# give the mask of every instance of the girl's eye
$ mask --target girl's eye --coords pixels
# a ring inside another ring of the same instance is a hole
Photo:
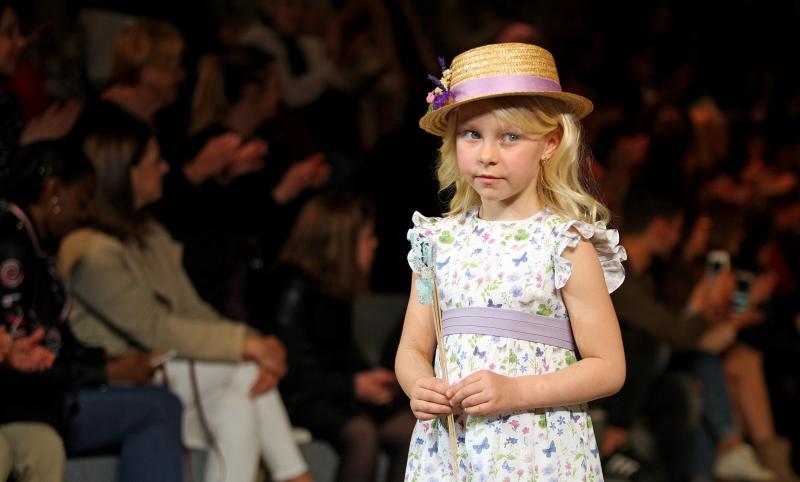
[[[513,142],[519,139],[519,136],[516,134],[510,133],[506,133],[502,136],[502,140],[506,142]]]
[[[466,130],[462,132],[462,137],[466,138],[467,139],[478,139],[480,138],[480,134],[476,131],[472,130]]]

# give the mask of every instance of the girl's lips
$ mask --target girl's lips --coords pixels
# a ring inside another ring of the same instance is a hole
[[[476,179],[480,182],[487,185],[497,183],[500,179],[500,178],[492,176],[486,175],[480,175],[482,176],[477,176]]]

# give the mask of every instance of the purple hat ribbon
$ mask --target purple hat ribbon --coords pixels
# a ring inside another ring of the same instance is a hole
[[[515,75],[504,75],[485,78],[481,78],[464,81],[452,88],[450,90],[455,101],[486,95],[512,93],[547,92],[561,92],[561,88],[558,82],[546,78],[530,75],[519,74]]]

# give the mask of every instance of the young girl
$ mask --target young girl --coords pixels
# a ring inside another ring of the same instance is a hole
[[[419,125],[428,132],[443,137],[438,174],[441,189],[454,192],[445,218],[426,218],[415,212],[409,236],[412,246],[408,261],[414,271],[410,298],[396,360],[397,375],[418,420],[412,439],[405,479],[409,480],[602,480],[600,461],[586,402],[617,392],[625,379],[625,363],[618,322],[608,294],[623,283],[625,251],[618,243],[618,233],[605,227],[609,212],[583,188],[583,149],[579,119],[591,112],[592,103],[578,95],[561,92],[552,54],[539,47],[525,44],[500,44],[475,48],[457,56],[428,99],[431,106]],[[437,294],[442,318],[448,385],[442,378],[431,305]],[[456,464],[454,468],[446,417],[455,414]]]

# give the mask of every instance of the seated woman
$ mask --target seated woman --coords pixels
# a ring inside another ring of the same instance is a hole
[[[130,482],[146,480],[182,482],[182,466],[180,428],[181,407],[179,400],[167,390],[156,387],[114,386],[118,383],[140,383],[150,377],[154,369],[150,364],[153,354],[135,351],[109,359],[103,350],[86,347],[76,340],[67,323],[71,302],[51,263],[51,256],[64,236],[84,221],[95,183],[91,165],[78,150],[57,142],[43,142],[24,147],[18,151],[9,176],[2,180],[3,199],[0,205],[0,316],[17,345],[37,340],[53,354],[52,366],[44,371],[23,373],[43,366],[16,366],[12,357],[11,369],[0,369],[0,384],[4,393],[0,399],[0,436],[11,445],[13,472],[19,481],[63,480],[65,447],[67,453],[77,453],[121,444],[118,480]]]
[[[341,459],[337,480],[350,482],[375,480],[375,468],[380,446],[388,450],[390,458],[388,481],[403,481],[407,453],[414,420],[393,373],[385,368],[372,368],[357,346],[353,334],[352,306],[354,297],[366,289],[377,241],[374,235],[374,215],[371,206],[362,201],[340,194],[327,194],[312,199],[303,208],[280,258],[269,293],[270,301],[265,306],[274,306],[275,314],[264,319],[275,320],[274,330],[287,345],[289,369],[280,386],[293,422],[310,430],[314,436],[329,441],[337,450]]]
[[[242,323],[224,318],[202,301],[194,290],[181,265],[181,248],[160,225],[149,217],[146,207],[160,198],[167,165],[160,157],[158,145],[148,127],[129,115],[107,115],[101,123],[91,127],[84,143],[84,150],[97,171],[98,188],[92,202],[92,228],[75,231],[64,241],[59,254],[59,269],[68,280],[69,289],[77,301],[70,322],[77,336],[87,344],[104,347],[112,355],[123,355],[136,346],[162,351],[174,350],[180,359],[167,364],[169,386],[185,403],[184,440],[191,447],[211,447],[216,450],[206,467],[205,481],[217,481],[223,472],[228,482],[250,482],[254,479],[260,455],[271,470],[273,480],[310,480],[306,465],[295,444],[279,394],[273,389],[285,372],[285,355],[282,344],[276,339],[252,332]]]

